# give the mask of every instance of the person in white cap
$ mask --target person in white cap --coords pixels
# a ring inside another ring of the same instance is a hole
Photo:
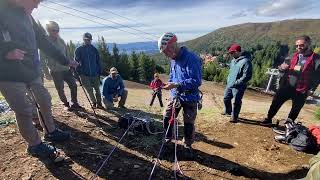
[[[103,79],[102,86],[102,93],[103,101],[106,107],[106,109],[112,109],[114,106],[113,102],[117,102],[119,99],[120,96],[120,102],[119,100],[118,107],[121,108],[125,108],[125,106],[124,106],[126,102],[128,92],[125,88],[122,77],[119,74],[116,68],[114,67],[112,67],[109,72],[110,73],[109,76],[108,76]]]

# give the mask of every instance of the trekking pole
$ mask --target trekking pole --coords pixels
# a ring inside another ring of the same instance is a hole
[[[48,134],[49,134],[49,131],[47,126],[46,126],[42,112],[41,112],[39,104],[37,102],[33,92],[29,86],[28,90],[29,88],[29,92],[33,101],[36,106],[38,112],[40,116],[40,120],[42,123],[44,127]]]
[[[82,82],[80,78],[80,76],[76,69],[73,69],[76,74],[77,77],[74,77],[79,81],[81,88],[82,86],[82,89],[86,97],[86,98],[88,101],[93,112],[96,119],[98,119],[97,116],[96,111],[95,111],[93,106],[90,100],[88,95],[83,86]]]

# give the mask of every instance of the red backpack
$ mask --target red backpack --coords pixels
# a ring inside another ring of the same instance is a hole
[[[313,125],[309,127],[309,130],[314,138],[319,148],[320,146],[320,126]]]

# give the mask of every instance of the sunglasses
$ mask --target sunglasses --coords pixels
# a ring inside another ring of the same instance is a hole
[[[295,46],[297,47],[295,48],[301,47],[305,47],[305,45],[303,44],[299,44]]]
[[[50,30],[50,32],[57,33],[60,31],[58,30]]]

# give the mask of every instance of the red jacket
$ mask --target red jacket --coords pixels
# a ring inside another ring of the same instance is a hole
[[[319,55],[313,52],[312,53],[308,58],[303,68],[301,73],[298,76],[294,74],[294,67],[297,65],[298,61],[298,53],[295,53],[291,60],[290,66],[289,69],[289,75],[292,75],[297,76],[298,80],[297,79],[296,87],[296,91],[301,93],[305,93],[311,89],[312,88],[313,80],[314,78],[318,78],[319,77],[313,77],[315,70],[315,60],[319,59]]]
[[[150,83],[149,87],[154,90],[155,90],[162,87],[163,86],[163,82],[159,79],[155,80],[155,79]]]

